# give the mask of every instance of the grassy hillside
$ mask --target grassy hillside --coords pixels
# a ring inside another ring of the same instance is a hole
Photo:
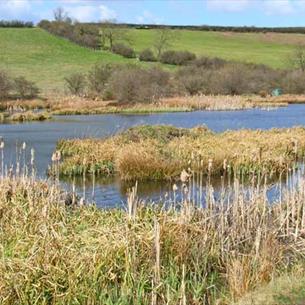
[[[295,45],[300,43],[305,42],[305,35],[299,34],[284,34],[270,33],[266,34],[260,33],[236,33],[195,31],[181,30],[177,32],[177,39],[173,44],[171,48],[177,50],[187,50],[195,53],[198,55],[204,55],[233,60],[263,64],[276,68],[282,68],[287,67],[289,55],[293,52]],[[130,31],[134,47],[138,51],[151,46],[156,34],[155,30],[137,30],[135,29]]]
[[[96,51],[78,46],[66,40],[53,36],[38,28],[28,29],[6,29],[0,28],[0,66],[15,75],[23,75],[36,82],[44,91],[63,89],[63,80],[65,76],[78,71],[87,71],[97,62],[136,62],[104,51]],[[305,35],[299,34],[228,33],[222,32],[209,32],[181,30],[177,33],[179,38],[172,45],[171,49],[186,50],[194,52],[198,55],[218,56],[227,59],[265,64],[277,68],[287,67],[289,54],[293,51],[295,45],[305,40]],[[142,30],[132,29],[130,34],[132,39],[132,46],[138,51],[151,47],[156,34],[155,30]]]
[[[38,86],[47,91],[58,88],[63,89],[63,80],[65,76],[77,71],[88,71],[96,62],[124,62],[126,59],[108,52],[101,52],[81,47],[63,39],[53,36],[42,30],[37,28],[31,29],[16,29],[10,28],[8,29],[0,29],[0,67],[15,75],[23,75],[32,80],[37,82]]]

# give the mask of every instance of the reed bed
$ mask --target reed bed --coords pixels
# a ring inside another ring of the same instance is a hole
[[[47,109],[49,106],[46,100],[42,99],[30,99],[26,100],[22,99],[15,99],[13,100],[12,99],[8,100],[0,101],[0,107],[1,111],[15,112],[19,112],[31,110],[43,109]]]
[[[7,117],[7,120],[14,121],[22,122],[27,121],[42,121],[51,119],[51,115],[47,112],[39,112],[27,111],[25,112],[15,113]]]
[[[3,113],[0,113],[0,121],[9,121],[16,122],[35,121],[42,121],[51,119],[51,115],[47,112],[37,112],[29,111],[25,111],[23,112],[19,112],[11,113],[11,114],[7,112]]]
[[[173,184],[173,192],[182,194],[181,200],[171,200],[166,203],[145,205],[137,196],[137,185],[130,191],[125,209],[102,210],[92,205],[67,205],[67,194],[60,189],[57,182],[35,180],[35,175],[29,176],[8,171],[0,178],[0,303],[4,305],[21,304],[159,304],[196,304],[225,305],[237,301],[247,293],[279,276],[298,274],[299,278],[304,277],[305,225],[305,180],[301,177],[297,188],[282,190],[281,200],[271,206],[266,198],[267,184],[263,182],[245,190],[243,183],[236,176],[234,180],[224,180],[222,192],[231,196],[220,196],[219,200],[215,199],[212,185],[207,185],[207,199],[204,208],[189,196],[193,180],[181,173],[181,187]]]
[[[258,96],[214,96],[199,95],[195,96],[183,96],[163,99],[159,102],[151,103],[126,103],[121,104],[114,101],[110,101],[92,100],[80,97],[64,97],[52,98],[49,104],[54,114],[66,115],[73,114],[93,114],[116,113],[142,113],[165,112],[180,112],[200,110],[241,110],[254,108],[275,107],[287,106],[289,102],[299,101],[300,103],[305,102],[305,97],[301,96],[292,96],[270,97],[262,98]]]
[[[262,97],[257,95],[243,96],[202,95],[190,96],[180,96],[162,99],[161,101],[153,103],[125,103],[121,104],[114,101],[104,101],[97,99],[90,99],[85,97],[71,96],[64,96],[50,95],[44,99],[24,100],[10,100],[0,102],[0,110],[5,111],[16,112],[39,109],[50,109],[53,114],[62,115],[70,115],[77,114],[77,115],[117,113],[143,113],[166,112],[181,112],[201,110],[240,110],[256,108],[270,108],[283,107],[293,103],[305,103],[305,95],[292,95],[286,94],[281,96],[275,97],[270,96]]]
[[[81,175],[85,173],[104,176],[118,174],[122,180],[150,180],[174,179],[178,177],[183,169],[193,168],[194,170],[201,171],[206,175],[209,162],[212,162],[211,175],[223,174],[224,161],[231,171],[241,171],[245,173],[263,171],[279,174],[303,159],[305,146],[305,129],[301,127],[286,129],[273,129],[265,131],[259,130],[248,130],[228,131],[221,133],[214,133],[204,127],[199,127],[188,129],[162,126],[141,126],[132,128],[122,133],[107,139],[83,139],[63,140],[58,143],[57,148],[62,154],[62,159],[59,172],[63,175]]]

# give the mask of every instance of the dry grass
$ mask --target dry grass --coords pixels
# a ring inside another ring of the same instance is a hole
[[[15,113],[7,117],[6,120],[18,122],[31,121],[42,121],[47,120],[51,118],[51,116],[49,113],[45,112],[41,112],[25,111],[26,112]]]
[[[252,96],[210,96],[200,95],[198,96],[183,96],[163,99],[159,102],[153,103],[120,104],[114,101],[110,101],[92,100],[79,97],[60,97],[50,99],[49,103],[50,107],[55,114],[92,114],[115,113],[145,113],[162,112],[208,110],[239,110],[255,108],[284,107],[291,103],[305,103],[305,95],[283,95],[278,97],[266,96],[268,97]]]
[[[142,126],[129,129],[121,134],[105,140],[91,139],[62,140],[58,145],[58,149],[63,153],[63,161],[61,165],[61,173],[65,175],[80,174],[93,171],[102,175],[118,173],[123,180],[172,179],[178,177],[182,169],[193,168],[207,174],[209,159],[212,163],[211,174],[222,174],[224,161],[230,166],[230,170],[235,171],[249,172],[268,171],[278,173],[285,170],[304,156],[305,142],[305,129],[300,127],[285,129],[274,129],[266,131],[256,130],[249,130],[229,131],[222,133],[214,133],[202,127],[190,129],[184,129],[167,126]]]
[[[301,183],[300,188],[283,194],[283,200],[277,204],[269,205],[266,196],[266,187],[249,189],[249,197],[241,191],[243,187],[237,179],[234,183],[234,196],[227,201],[222,197],[216,202],[212,193],[205,208],[198,207],[195,202],[189,201],[187,192],[184,187],[185,197],[174,206],[164,209],[162,205],[146,206],[138,201],[135,188],[129,198],[127,210],[100,210],[93,206],[65,207],[66,195],[54,184],[23,177],[0,179],[0,273],[0,301],[2,305],[27,304],[151,304],[155,305],[198,304],[228,304],[238,299],[256,287],[282,274],[292,273],[298,265],[302,271],[305,224],[304,204],[305,200],[305,181]]]
[[[11,111],[9,112],[22,111],[32,110],[43,109],[47,109],[49,106],[46,100],[41,99],[37,99],[23,100],[17,99],[15,100],[11,100],[1,101],[0,104],[0,109],[3,111]]]
[[[95,100],[73,96],[62,96],[50,95],[44,100],[28,100],[2,101],[0,104],[0,110],[21,111],[39,109],[49,109],[55,114],[63,115],[78,114],[94,114],[117,113],[142,113],[165,112],[180,112],[200,110],[239,110],[255,108],[284,107],[291,103],[305,103],[305,95],[283,95],[278,97],[266,96],[268,97],[252,96],[207,96],[203,95],[195,96],[183,96],[163,99],[159,102],[153,103],[120,104],[115,101],[109,101]]]

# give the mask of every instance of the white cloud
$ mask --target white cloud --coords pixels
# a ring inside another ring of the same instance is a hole
[[[100,5],[99,8],[100,14],[100,18],[103,20],[115,19],[117,16],[116,12],[115,11],[110,9],[106,6],[104,5]]]
[[[28,0],[0,0],[0,19],[7,19],[5,20],[12,19],[18,19],[25,15],[26,13],[30,13],[31,12],[31,8],[30,1]]]
[[[206,0],[207,8],[210,10],[218,10],[232,12],[237,12],[242,11],[248,7],[252,1],[250,0]]]
[[[107,6],[103,5],[98,5],[91,4],[93,5],[66,5],[62,7],[67,11],[69,16],[78,21],[83,22],[94,22],[104,20],[115,19],[117,15],[116,15],[115,11],[111,10]],[[75,3],[80,1],[78,0],[70,0],[70,1],[66,0],[64,0],[65,4],[70,3],[68,4],[72,4],[72,2],[71,1],[73,1]]]
[[[163,21],[163,19],[156,16],[151,13],[150,11],[146,10],[141,14],[141,15],[136,18],[136,20],[138,23],[151,24],[161,24]]]
[[[69,16],[78,21],[83,22],[94,21],[96,12],[96,10],[94,7],[90,6],[73,6],[69,7],[64,7],[64,8],[68,13]]]
[[[265,0],[263,3],[262,7],[264,11],[267,15],[287,15],[292,14],[296,12],[294,5],[293,7],[293,2],[289,0]]]

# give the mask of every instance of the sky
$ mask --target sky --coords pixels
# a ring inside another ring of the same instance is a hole
[[[159,24],[182,25],[213,25],[252,26],[305,26],[305,0],[0,0],[0,20],[9,20],[16,19],[20,20],[38,22],[42,19],[53,20],[53,10],[60,6],[65,9],[69,16],[81,22],[95,22],[108,19],[114,19],[119,22],[134,23]]]

